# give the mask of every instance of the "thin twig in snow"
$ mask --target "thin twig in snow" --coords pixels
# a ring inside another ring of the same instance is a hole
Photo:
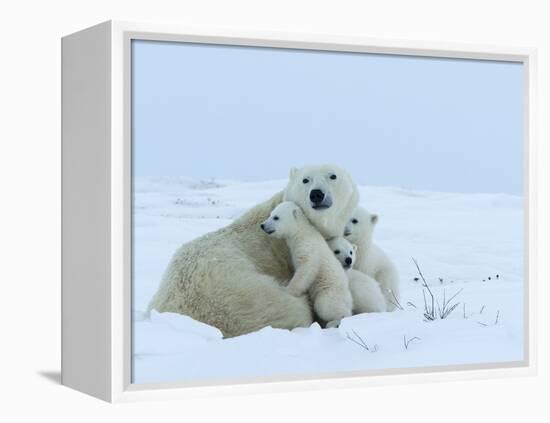
[[[420,268],[416,259],[412,258],[412,259],[423,282],[422,286],[427,290],[431,298],[431,308],[427,303],[424,289],[423,288],[424,308],[424,315],[427,320],[432,321],[436,319],[435,312],[435,299],[433,294]]]
[[[356,331],[352,329],[353,334],[365,345],[367,345],[367,344],[363,339]]]
[[[367,351],[372,352],[377,352],[379,347],[375,344],[371,349],[365,341],[356,331],[352,329],[352,331],[354,335],[357,339],[352,338],[349,334],[350,333],[346,333],[346,338],[358,345]]]
[[[423,282],[422,286],[425,290],[423,288],[424,310],[424,315],[427,321],[432,321],[437,319],[435,318],[445,319],[460,305],[460,301],[450,306],[452,300],[462,292],[463,288],[461,289],[448,299],[446,299],[446,292],[444,288],[443,293],[443,301],[442,306],[439,304],[429,286],[415,258],[412,259]],[[431,297],[431,305],[429,305],[426,299],[425,289]],[[437,316],[436,313],[435,304],[437,301]]]
[[[347,338],[348,339],[361,347],[367,350],[367,351],[369,350],[368,346],[365,345],[352,338],[349,334],[346,334]]]
[[[401,310],[405,310],[404,309],[397,298],[393,290],[389,289],[389,291],[392,295],[395,301],[396,302],[394,302],[390,300],[391,303]]]
[[[456,308],[460,303],[459,302],[449,307],[450,302],[458,295],[463,291],[463,288],[462,288],[450,298],[447,300],[445,300],[445,291],[444,289],[443,298],[443,308],[439,310],[439,318],[444,319],[450,315]]]
[[[411,338],[408,340],[406,339],[406,335],[403,336],[403,341],[405,349],[406,350],[408,350],[408,347],[410,343],[414,340],[416,340],[420,341],[421,339],[419,337],[415,337]]]

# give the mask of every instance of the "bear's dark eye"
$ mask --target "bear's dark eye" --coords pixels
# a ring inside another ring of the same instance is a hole
[[[337,178],[337,176],[335,174],[331,174],[330,177],[331,180],[336,180]]]
[[[353,255],[353,251],[350,251],[350,255]]]
[[[340,254],[340,250],[336,250],[333,252],[337,255]]]
[[[307,178],[305,178],[301,181],[305,184],[309,183],[309,179]]]
[[[352,219],[352,223],[355,224],[359,223],[358,222],[358,220],[356,219]]]
[[[274,216],[273,219],[274,220],[279,220],[279,217],[278,216]]]

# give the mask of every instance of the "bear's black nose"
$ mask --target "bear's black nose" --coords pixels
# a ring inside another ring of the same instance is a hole
[[[262,224],[264,223],[260,224],[261,229],[264,230],[264,224]]]
[[[351,265],[352,263],[352,259],[350,257],[346,257],[345,262],[347,265]]]
[[[325,195],[322,190],[318,189],[314,189],[310,192],[310,196],[309,196],[312,203],[317,204],[321,203],[324,200],[325,196]]]

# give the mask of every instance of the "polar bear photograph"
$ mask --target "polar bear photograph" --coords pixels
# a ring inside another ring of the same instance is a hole
[[[366,375],[385,370],[472,368],[482,365],[511,366],[524,361],[524,214],[522,129],[523,69],[516,63],[212,44],[136,40],[132,42],[131,355],[131,379],[133,384],[200,384]]]

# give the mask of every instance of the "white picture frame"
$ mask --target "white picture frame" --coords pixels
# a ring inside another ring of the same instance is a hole
[[[535,93],[536,52],[532,49],[395,40],[287,33],[249,32],[222,29],[186,28],[175,26],[109,21],[62,38],[62,384],[110,402],[176,398],[196,396],[259,392],[271,392],[391,384],[531,375],[536,372],[536,237],[537,217],[535,213],[536,186]],[[304,377],[167,384],[137,385],[130,384],[131,332],[131,173],[130,46],[133,39],[357,52],[521,62],[525,66],[524,141],[525,316],[525,362],[453,366],[399,370],[370,371]]]

